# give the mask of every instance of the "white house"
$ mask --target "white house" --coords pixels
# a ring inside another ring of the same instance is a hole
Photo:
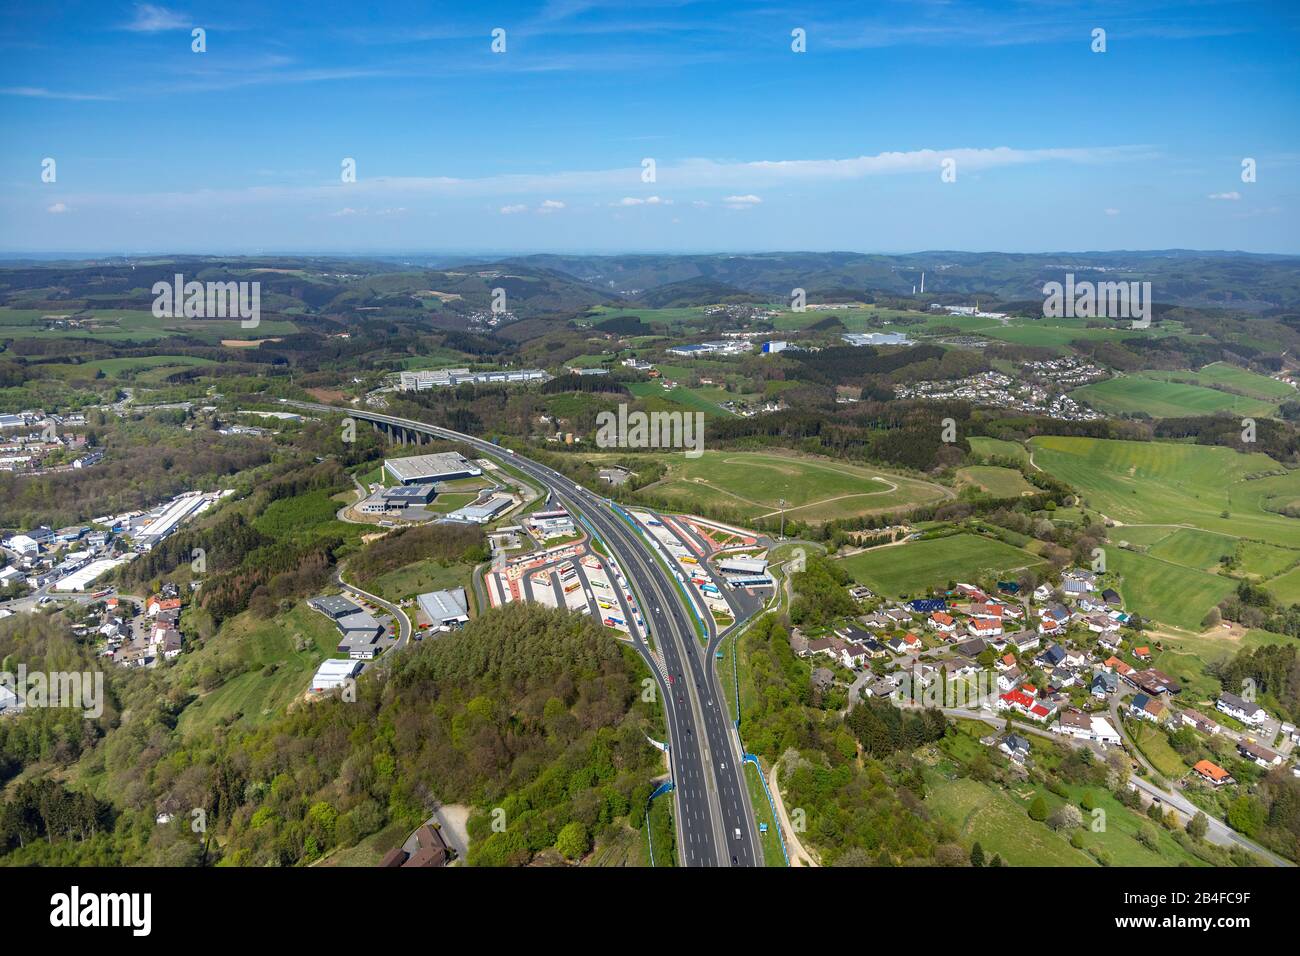
[[[1263,723],[1267,716],[1266,711],[1256,703],[1247,701],[1236,695],[1226,692],[1221,694],[1216,703],[1217,709],[1226,714],[1250,726],[1257,726]]]

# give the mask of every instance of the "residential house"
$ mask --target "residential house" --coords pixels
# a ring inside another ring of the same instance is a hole
[[[1097,577],[1093,572],[1081,569],[1070,569],[1062,573],[1062,590],[1068,595],[1080,595],[1097,590]]]
[[[1009,636],[1008,640],[1008,644],[1014,647],[1017,653],[1024,653],[1039,647],[1041,643],[1040,635],[1034,631],[1021,631]]]
[[[945,634],[951,634],[955,632],[957,628],[956,620],[948,613],[941,611],[936,611],[932,613],[927,621],[927,626],[940,633]]]
[[[1237,747],[1238,751],[1243,757],[1252,761],[1260,767],[1267,769],[1280,765],[1283,757],[1271,750],[1247,739],[1238,741]]]
[[[1195,764],[1192,769],[1210,784],[1216,787],[1235,782],[1233,777],[1224,769],[1206,759],[1202,759]]]
[[[1023,764],[1030,754],[1031,748],[1030,741],[1025,737],[1015,734],[1009,734],[1000,741],[998,749],[1005,754],[1016,764]]]
[[[1095,675],[1089,689],[1093,696],[1102,700],[1107,699],[1118,690],[1119,682],[1118,676],[1112,672],[1102,671]]]
[[[1016,667],[1000,673],[997,679],[997,686],[999,691],[1006,692],[1016,689],[1024,680],[1025,676],[1023,672],[1020,668]]]
[[[1183,726],[1190,726],[1207,735],[1218,735],[1222,729],[1220,724],[1197,711],[1190,708],[1184,708],[1179,715]]]
[[[1257,726],[1263,723],[1267,716],[1266,711],[1256,703],[1248,701],[1236,695],[1224,691],[1215,703],[1218,710],[1250,726]]]
[[[1155,723],[1161,723],[1166,716],[1167,708],[1162,702],[1144,693],[1136,694],[1130,704],[1130,711],[1133,716]]]

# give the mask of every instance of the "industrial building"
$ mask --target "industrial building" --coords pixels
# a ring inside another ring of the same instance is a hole
[[[482,524],[487,523],[514,504],[514,499],[506,495],[494,495],[487,500],[474,503],[449,514],[448,518],[452,520],[465,521]]]
[[[420,609],[429,619],[432,626],[440,630],[458,629],[469,621],[467,598],[464,588],[456,588],[417,595],[417,603]]]
[[[403,391],[422,391],[437,387],[452,387],[463,384],[490,384],[499,383],[514,384],[549,380],[549,374],[541,369],[516,369],[473,372],[466,368],[412,371],[401,371],[399,378],[399,389]]]
[[[482,470],[457,452],[410,456],[405,458],[385,459],[383,468],[395,480],[403,485],[424,484],[481,476]]]
[[[758,559],[735,557],[723,557],[718,562],[719,569],[725,574],[743,574],[752,575],[765,573],[768,562],[763,559]]]
[[[328,595],[311,599],[307,602],[310,607],[324,614],[332,620],[336,621],[343,617],[357,612],[361,610],[359,606],[350,600],[340,595]]]
[[[852,346],[899,345],[909,345],[913,344],[907,336],[901,333],[845,333],[840,337],[848,344]]]
[[[535,531],[544,538],[566,536],[575,533],[576,528],[572,517],[566,510],[557,510],[535,513],[529,517],[528,522]]]
[[[311,691],[318,693],[345,686],[348,680],[355,676],[362,664],[357,660],[326,659],[320,666],[313,676],[311,684]]]
[[[402,511],[412,506],[426,506],[433,501],[437,493],[435,484],[429,483],[419,483],[382,489],[371,495],[356,506],[357,511],[364,514],[383,514]]]

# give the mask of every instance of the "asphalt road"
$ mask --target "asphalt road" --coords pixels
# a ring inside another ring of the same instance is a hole
[[[731,731],[711,672],[710,644],[702,644],[672,573],[656,559],[653,548],[601,497],[548,468],[483,439],[414,421],[357,409],[302,402],[284,402],[297,407],[343,414],[362,420],[383,423],[463,443],[500,458],[549,490],[559,503],[588,521],[631,582],[649,633],[664,663],[662,674],[655,665],[649,649],[638,638],[634,643],[658,681],[665,701],[676,806],[676,820],[679,858],[688,866],[761,866],[751,806],[735,737]]]

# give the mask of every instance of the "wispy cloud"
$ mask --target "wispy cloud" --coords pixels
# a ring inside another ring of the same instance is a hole
[[[127,31],[150,33],[176,29],[184,29],[190,26],[191,20],[187,15],[153,4],[142,3],[135,6],[134,19],[122,27]]]
[[[98,94],[87,94],[72,92],[53,91],[37,87],[9,87],[0,89],[0,94],[31,98],[72,100],[77,101],[102,101],[115,99],[114,97]]]
[[[1210,200],[1221,201],[1238,201],[1242,198],[1240,192],[1236,191],[1230,191],[1226,192],[1222,192],[1209,194],[1208,197]]]
[[[229,189],[154,193],[85,195],[74,198],[82,205],[156,206],[163,209],[193,209],[232,205],[322,201],[338,207],[341,189],[346,189],[351,204],[354,196],[374,205],[421,199],[500,199],[499,213],[507,215],[529,211],[531,203],[541,203],[539,209],[555,209],[558,200],[544,198],[559,195],[590,197],[600,204],[617,207],[668,206],[677,201],[659,194],[645,196],[627,193],[641,184],[641,166],[596,170],[491,175],[483,177],[360,177],[356,183],[308,182],[301,185],[263,185]],[[1072,163],[1087,164],[1136,161],[1160,155],[1147,146],[1107,146],[1033,149],[993,148],[926,149],[838,159],[765,160],[744,162],[692,159],[657,165],[657,184],[673,190],[725,190],[723,204],[751,208],[761,202],[759,190],[784,184],[807,186],[830,185],[884,175],[933,175],[937,183],[942,159],[954,159],[962,173],[1032,164]],[[523,197],[507,203],[507,197]]]

